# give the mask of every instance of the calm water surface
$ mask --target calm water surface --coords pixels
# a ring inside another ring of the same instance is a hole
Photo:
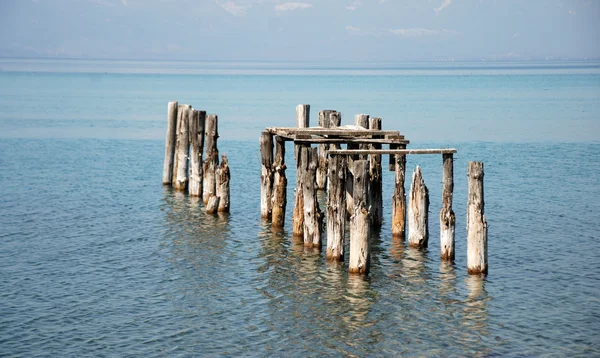
[[[0,73],[0,355],[13,356],[220,356],[368,356],[420,355],[425,356],[600,356],[600,275],[598,222],[600,209],[599,77],[594,74],[554,74],[362,76],[212,75],[44,73],[22,71]],[[438,214],[441,207],[441,159],[437,156],[409,156],[407,169],[421,164],[430,193],[430,248],[420,252],[392,239],[389,225],[393,172],[384,172],[384,213],[389,222],[372,237],[372,271],[366,278],[348,276],[345,265],[327,263],[322,252],[307,251],[290,238],[291,204],[284,234],[273,233],[260,219],[258,132],[267,125],[293,125],[295,104],[311,102],[314,116],[319,108],[333,107],[343,112],[346,124],[355,112],[383,113],[385,128],[401,129],[412,141],[411,147],[456,146],[454,210],[457,216],[456,265],[440,264]],[[229,156],[232,173],[232,214],[208,217],[198,202],[160,186],[167,100],[176,99],[219,113],[222,128],[219,148]],[[486,214],[489,225],[489,274],[486,278],[467,276],[465,231],[466,169],[468,160],[485,161]]]

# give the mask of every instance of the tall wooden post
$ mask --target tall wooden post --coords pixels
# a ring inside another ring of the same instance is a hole
[[[206,206],[211,196],[216,196],[216,182],[215,173],[219,160],[219,153],[217,148],[218,130],[218,116],[214,114],[206,115],[205,129],[206,145],[206,159],[203,165],[203,170],[204,174],[203,179],[203,201]]]
[[[354,209],[352,194],[353,194],[353,185],[354,181],[353,176],[353,161],[360,157],[356,155],[348,156],[347,174],[346,175],[347,178],[346,183],[346,199],[347,215],[349,216],[353,215]],[[355,126],[364,128],[368,130],[369,124],[369,114],[355,114]],[[357,144],[352,143],[348,143],[347,148],[348,150],[362,148],[362,146]],[[362,160],[366,156],[361,156]]]
[[[318,165],[316,175],[316,184],[317,190],[325,190],[327,187],[327,159],[328,155],[327,153],[329,146],[328,144],[320,144],[318,150]],[[336,112],[333,110],[324,110],[319,112],[318,125],[323,128],[330,128],[330,122],[329,118],[331,113]]]
[[[369,156],[370,165],[369,167],[370,173],[369,194],[370,200],[370,218],[372,227],[378,228],[382,226],[383,220],[382,175],[381,155],[377,154],[373,154]],[[376,130],[382,130],[382,123],[381,118],[375,117],[371,117],[369,120],[369,129]],[[371,147],[375,149],[381,149],[381,144],[372,144]]]
[[[328,181],[329,185],[327,195],[327,259],[334,261],[342,261],[344,257],[344,243],[346,210],[344,201],[345,199],[345,177],[346,171],[345,164],[346,160],[344,156],[336,155],[329,158],[328,173]]]
[[[219,199],[218,208],[218,212],[230,213],[230,169],[228,165],[228,161],[227,156],[223,154],[220,166],[216,169],[215,173],[216,179],[216,194]]]
[[[274,167],[275,174],[274,175],[273,193],[272,200],[272,229],[283,229],[285,221],[285,217],[287,201],[287,180],[285,172],[287,168],[285,162],[285,140],[277,135],[276,139]]]
[[[293,236],[303,236],[304,230],[304,211],[303,188],[301,168],[299,165],[300,161],[300,152],[299,148],[306,145],[295,144],[294,148],[295,152],[296,165],[297,169],[296,176],[296,187],[294,193],[293,229]],[[297,128],[308,128],[310,124],[310,105],[306,104],[301,104],[296,107],[296,112]]]
[[[406,205],[405,182],[406,155],[390,155],[395,161],[393,165],[395,169],[395,181],[394,192],[392,198],[392,236],[396,238],[405,239],[406,217]]]
[[[191,106],[186,104],[180,104],[177,109],[176,130],[176,140],[174,157],[173,162],[172,185],[174,188],[177,181],[177,169],[179,166],[179,159],[180,155],[178,153],[178,141],[181,124],[185,109],[191,108]]]
[[[487,274],[488,270],[487,239],[488,228],[484,210],[484,188],[483,184],[484,170],[484,166],[482,162],[468,162],[468,193],[467,216],[467,265],[469,274]]]
[[[353,178],[354,182],[353,186],[354,210],[350,220],[350,240],[349,273],[368,274],[370,263],[370,248],[369,244],[370,228],[370,224],[368,206],[368,193],[369,173],[368,168],[369,164],[367,160],[362,159],[353,161]]]
[[[441,259],[444,260],[453,261],[455,257],[454,249],[455,237],[455,215],[452,209],[453,189],[453,156],[452,152],[447,154],[443,154],[443,173],[442,204],[442,208],[440,212],[440,241]]]
[[[163,185],[172,185],[173,170],[173,166],[175,149],[177,129],[177,115],[178,101],[172,101],[168,103],[168,117],[167,130],[165,144],[165,154],[163,170],[163,176],[162,181]]]
[[[178,126],[179,128],[177,138],[177,146],[176,150],[177,160],[177,176],[174,185],[175,190],[182,191],[186,191],[188,184],[188,166],[189,144],[189,122],[193,114],[193,110],[190,108],[185,108],[181,117],[181,121]]]
[[[302,161],[300,165],[303,167],[303,187],[304,215],[304,246],[308,247],[321,248],[321,243],[323,215],[318,204],[316,184],[315,178],[318,160],[317,148],[306,147],[302,147],[300,157]]]
[[[273,175],[274,177],[273,164],[273,135],[267,131],[262,131],[259,141],[260,145],[261,161],[261,207],[261,217],[264,219],[271,219],[272,211]]]
[[[409,247],[426,248],[428,245],[428,223],[429,195],[428,190],[423,180],[421,170],[418,165],[412,175],[412,182],[410,192],[410,201],[408,211],[409,237],[408,236]]]
[[[202,195],[202,185],[203,171],[202,162],[203,156],[204,134],[205,123],[206,115],[206,111],[193,110],[193,114],[189,126],[190,148],[190,173],[189,194],[190,196],[199,197]]]

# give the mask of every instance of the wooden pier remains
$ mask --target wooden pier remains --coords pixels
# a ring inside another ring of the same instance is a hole
[[[284,226],[287,201],[286,195],[287,187],[285,156],[285,142],[293,142],[297,170],[292,223],[293,235],[303,238],[306,247],[320,247],[322,240],[322,223],[326,213],[327,260],[343,261],[344,257],[346,219],[350,220],[349,273],[368,274],[370,260],[369,243],[371,230],[384,225],[382,185],[382,155],[389,155],[389,169],[394,172],[394,192],[392,198],[392,216],[391,220],[392,236],[404,240],[406,236],[406,224],[408,220],[408,245],[422,249],[428,247],[429,231],[428,226],[429,194],[419,167],[415,169],[409,195],[410,201],[407,206],[405,189],[406,155],[442,155],[442,208],[440,212],[440,259],[454,261],[455,217],[452,206],[454,184],[453,175],[453,155],[458,151],[453,148],[429,149],[406,149],[410,142],[397,130],[383,130],[381,118],[362,114],[356,115],[354,125],[341,126],[341,113],[333,110],[319,111],[319,126],[310,127],[310,104],[296,107],[296,127],[268,127],[260,135],[261,163],[261,216],[267,220],[271,220],[273,229],[279,230]],[[478,186],[477,181],[484,174],[473,173],[474,185],[469,184],[469,243],[469,251],[473,245],[473,259],[469,258],[469,273],[487,272],[487,226],[483,212],[483,185]],[[317,190],[327,190],[327,209],[321,212],[316,197]],[[277,153],[273,155],[273,142]]]

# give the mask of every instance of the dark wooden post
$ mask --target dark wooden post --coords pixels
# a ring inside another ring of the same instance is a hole
[[[334,261],[342,261],[344,257],[344,244],[345,226],[346,210],[344,201],[345,199],[345,176],[346,172],[345,161],[345,156],[336,155],[329,158],[328,173],[328,181],[329,185],[327,195],[328,200],[327,211],[327,259]]]
[[[412,175],[412,182],[410,192],[410,201],[408,211],[409,235],[408,241],[410,247],[425,248],[428,246],[428,223],[429,195],[428,190],[423,180],[421,170],[418,165]]]
[[[325,190],[327,187],[327,153],[329,146],[328,144],[320,144],[318,150],[318,165],[316,175],[316,184],[317,190]],[[330,128],[330,114],[336,111],[332,110],[324,110],[319,112],[318,125],[323,128]]]
[[[368,168],[369,164],[367,160],[362,159],[353,161],[353,178],[354,182],[353,186],[354,210],[350,220],[350,240],[349,273],[368,274],[370,263],[370,248],[369,244],[370,228],[370,224],[368,208],[368,193],[369,173]]]
[[[203,156],[204,134],[205,123],[206,115],[206,111],[193,110],[193,114],[192,119],[189,123],[190,151],[190,173],[189,194],[190,196],[199,197],[202,195],[202,187],[203,171],[202,164]]]
[[[377,154],[373,154],[369,156],[370,166],[369,165],[370,174],[369,192],[370,204],[370,218],[372,227],[378,228],[382,226],[383,220],[382,176],[382,172],[381,155]],[[375,117],[371,117],[369,120],[369,129],[376,130],[382,130],[382,123],[381,118]],[[374,149],[381,149],[381,144],[374,144],[370,146]]]
[[[297,171],[296,174],[296,187],[294,193],[293,229],[293,236],[303,236],[304,230],[304,210],[303,189],[303,185],[302,181],[303,175],[301,167],[299,166],[300,160],[300,148],[307,145],[294,144]],[[296,107],[296,112],[297,128],[308,128],[310,124],[310,105],[306,104],[301,104]]]
[[[347,177],[346,184],[346,199],[347,215],[349,216],[353,215],[354,209],[352,194],[353,194],[353,184],[354,182],[352,168],[353,170],[353,161],[360,157],[356,155],[352,155],[347,158],[348,161],[346,177]],[[367,130],[369,126],[369,114],[355,114],[355,127],[362,127]],[[347,150],[363,148],[360,145],[352,143],[348,143]]]
[[[274,168],[275,173],[274,178],[272,205],[272,229],[283,229],[285,221],[285,217],[287,201],[287,180],[285,172],[286,171],[285,156],[285,142],[282,137],[276,136],[276,142]]]
[[[405,178],[406,156],[402,154],[403,155],[390,155],[395,161],[393,165],[395,169],[395,180],[394,193],[392,197],[392,236],[403,240],[405,239],[406,217],[406,207]]]
[[[455,257],[454,249],[455,239],[455,215],[452,209],[453,189],[453,153],[443,154],[443,173],[442,204],[442,208],[440,212],[440,242],[441,258],[442,260],[453,261]]]
[[[468,194],[467,217],[467,262],[469,274],[487,274],[488,270],[487,239],[487,234],[488,228],[484,210],[484,188],[483,184],[484,170],[484,166],[482,162],[468,162]]]
[[[211,114],[206,116],[205,128],[206,146],[206,155],[207,157],[203,165],[203,201],[206,206],[211,196],[216,196],[216,182],[215,173],[219,160],[219,153],[217,148],[218,130],[218,115]]]
[[[218,208],[218,212],[230,213],[230,169],[228,165],[228,160],[225,154],[223,154],[220,166],[216,169],[215,173],[216,179],[216,194],[219,199]]]
[[[273,135],[267,131],[263,131],[259,139],[261,158],[261,198],[260,202],[261,216],[264,219],[271,219],[272,211],[272,199],[274,175],[273,166]]]
[[[302,147],[300,157],[302,161],[300,165],[303,167],[303,186],[304,220],[304,246],[308,247],[321,248],[321,243],[323,215],[319,207],[317,196],[316,182],[315,180],[318,158],[317,148],[306,147]]]
[[[175,149],[177,126],[177,115],[178,101],[172,101],[168,103],[168,117],[167,130],[165,144],[165,154],[163,170],[163,176],[162,181],[163,185],[172,185],[173,170],[173,166]]]

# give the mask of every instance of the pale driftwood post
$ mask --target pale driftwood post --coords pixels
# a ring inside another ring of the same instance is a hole
[[[368,167],[368,161],[363,159],[353,161],[353,177],[354,183],[353,187],[354,209],[353,213],[350,219],[350,243],[349,266],[349,272],[353,273],[368,274],[370,263],[370,249],[369,245],[370,225],[368,206],[368,184],[369,180]]]
[[[217,213],[219,204],[220,198],[215,195],[211,194],[207,202],[205,207],[206,213],[210,214],[214,214]]]
[[[184,110],[192,107],[186,104],[182,104],[178,106],[176,124],[176,140],[174,157],[173,162],[172,185],[175,186],[177,181],[177,171],[179,159],[178,148],[178,140],[182,118],[184,114]]]
[[[285,221],[285,217],[287,201],[287,180],[285,172],[287,168],[285,162],[285,140],[278,136],[276,138],[274,168],[275,173],[274,178],[272,202],[272,229],[283,229]]]
[[[302,160],[301,165],[303,168],[303,190],[304,212],[304,247],[321,248],[321,243],[323,215],[319,207],[317,196],[317,190],[315,184],[315,179],[318,160],[317,148],[306,147],[302,147],[300,156]]]
[[[348,156],[348,160],[346,177],[347,177],[346,184],[346,205],[348,217],[349,216],[353,215],[354,209],[352,193],[353,195],[353,184],[354,182],[352,168],[353,170],[353,160],[360,158],[356,155]],[[364,128],[368,130],[369,122],[369,114],[355,114],[355,126]],[[348,143],[347,148],[348,150],[363,148],[363,146],[356,144]],[[365,155],[361,157],[364,159]]]
[[[215,172],[219,160],[218,155],[219,155],[217,147],[218,131],[218,115],[211,114],[206,116],[205,128],[206,146],[206,159],[203,165],[204,176],[203,177],[203,196],[204,204],[207,205],[211,196],[216,196],[216,187]]]
[[[168,120],[166,137],[165,144],[165,154],[163,172],[163,176],[162,181],[163,185],[172,185],[173,170],[173,166],[175,149],[176,140],[177,124],[177,115],[178,101],[172,101],[168,103]]]
[[[455,257],[454,249],[455,237],[455,215],[452,209],[453,189],[454,185],[453,180],[453,153],[443,154],[443,173],[442,204],[442,208],[440,212],[440,239],[441,259],[444,260],[453,261]]]
[[[329,114],[329,122],[330,128],[337,127],[341,126],[341,122],[342,116],[341,112],[334,111]],[[335,146],[335,144],[332,144],[332,146]],[[339,146],[336,147],[339,148]]]
[[[406,206],[405,183],[406,155],[389,155],[394,158],[394,162],[393,166],[395,169],[395,183],[394,192],[392,198],[392,236],[398,238],[405,239],[406,217]]]
[[[273,162],[273,135],[267,131],[262,131],[259,141],[260,145],[261,161],[261,217],[264,219],[271,219],[272,209],[273,179],[274,179]]]
[[[327,259],[334,261],[342,261],[344,257],[345,214],[346,214],[345,202],[345,176],[346,172],[345,163],[345,156],[336,155],[329,158],[328,173],[328,183],[329,183],[327,196],[328,200],[327,209]]]
[[[193,116],[193,110],[190,108],[185,108],[181,117],[181,121],[179,125],[179,129],[177,137],[177,146],[176,150],[177,160],[177,176],[174,185],[175,190],[182,191],[187,190],[188,180],[188,166],[189,144],[189,122]]]
[[[293,236],[303,236],[304,230],[304,210],[303,189],[301,167],[299,166],[300,160],[300,147],[305,145],[295,144],[294,148],[295,152],[296,165],[297,169],[296,176],[296,187],[294,193],[293,226]],[[306,104],[301,104],[296,107],[296,112],[297,128],[308,128],[310,124],[310,105]]]
[[[408,211],[408,223],[409,233],[408,242],[410,247],[426,248],[428,245],[428,223],[429,195],[428,190],[423,180],[421,170],[418,165],[412,175],[412,182],[410,192],[410,201]]]
[[[483,184],[484,170],[484,166],[482,162],[468,162],[468,195],[467,218],[467,262],[469,274],[487,274],[488,270],[487,241],[487,236],[488,228],[484,210],[484,188]]]
[[[206,115],[206,111],[193,110],[193,114],[189,126],[190,148],[190,173],[189,194],[190,196],[199,197],[202,195],[202,188],[203,170],[202,165],[204,137],[204,131]]]
[[[327,158],[328,156],[327,151],[330,145],[326,144],[320,144],[318,150],[318,165],[316,175],[316,184],[317,190],[325,190],[327,187]],[[336,112],[332,110],[324,110],[319,112],[318,125],[323,128],[330,128],[330,122],[329,118],[331,113]]]
[[[220,166],[216,169],[215,173],[216,179],[216,195],[219,199],[218,208],[218,212],[223,212],[228,213],[230,210],[230,169],[228,165],[228,160],[225,154],[223,153]]]
[[[369,196],[371,200],[370,203],[371,208],[370,211],[371,225],[377,228],[381,227],[383,222],[382,174],[381,154],[373,154],[369,156],[370,166],[370,173]],[[382,125],[381,118],[373,117],[369,119],[369,129],[378,130],[382,130]],[[381,144],[375,144],[370,146],[374,149],[381,149]]]

